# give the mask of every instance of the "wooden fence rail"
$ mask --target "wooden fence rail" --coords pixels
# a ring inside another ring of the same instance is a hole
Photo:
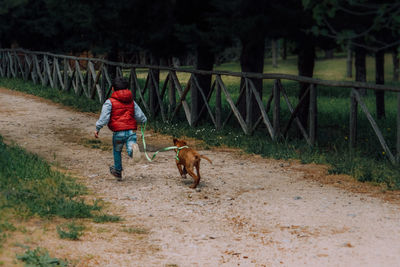
[[[183,116],[190,126],[197,126],[202,113],[207,113],[210,120],[217,130],[223,129],[231,119],[235,118],[245,134],[251,135],[262,124],[266,130],[266,134],[274,141],[286,135],[294,122],[307,143],[312,147],[317,141],[316,131],[317,127],[317,91],[323,86],[342,88],[351,88],[349,120],[350,126],[350,147],[356,147],[358,105],[365,114],[390,162],[395,164],[400,162],[400,88],[396,87],[366,83],[329,81],[293,75],[266,73],[262,74],[252,73],[242,73],[222,71],[206,71],[167,67],[119,63],[97,58],[86,58],[17,49],[0,49],[0,77],[19,78],[64,91],[71,91],[78,95],[98,100],[101,105],[111,94],[111,76],[109,72],[110,67],[116,67],[116,76],[128,76],[130,87],[136,100],[148,116],[159,117],[165,122],[171,122]],[[398,96],[397,121],[397,145],[395,155],[389,148],[380,130],[358,91],[360,88],[396,92]],[[308,88],[295,107],[292,105],[281,80],[293,81],[309,84]],[[264,80],[274,80],[269,99],[265,102],[253,82],[255,79]],[[236,77],[241,79],[238,98],[234,100],[223,80],[222,76]],[[302,104],[307,98],[310,102],[309,109],[308,125],[303,125],[298,116],[298,112]],[[207,93],[202,89],[198,80],[199,75],[208,75],[212,77],[211,90]],[[284,128],[281,113],[281,97],[285,102],[290,113],[290,117]],[[202,99],[204,103],[197,115],[195,101],[190,101],[195,96]],[[240,110],[239,104],[244,101],[246,111],[244,117]],[[144,85],[139,82],[138,73],[146,76]],[[255,109],[260,117],[255,121],[250,116]],[[179,79],[179,75],[185,74],[190,77],[184,81]],[[223,107],[228,107],[230,111],[223,115]],[[167,74],[161,81],[160,72]],[[272,114],[270,119],[270,109]]]

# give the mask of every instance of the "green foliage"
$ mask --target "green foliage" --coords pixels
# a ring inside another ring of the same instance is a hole
[[[56,226],[57,232],[60,238],[65,239],[78,240],[81,235],[82,237],[83,231],[85,228],[84,226],[80,224],[76,224],[75,222],[69,222]]]
[[[97,223],[113,222],[117,222],[121,221],[121,217],[113,215],[103,214],[99,215],[94,216],[93,221]]]
[[[384,49],[396,45],[400,31],[399,30],[399,17],[398,12],[393,12],[393,10],[398,8],[398,3],[392,1],[356,0],[349,1],[347,0],[328,0],[324,1],[312,0],[302,0],[305,10],[311,10],[316,23],[312,30],[314,34],[321,34],[334,40],[340,44],[344,44],[350,41],[357,46],[363,46],[374,52],[380,49]]]
[[[20,6],[18,5],[24,4],[28,1],[26,0],[3,0],[2,3],[2,5],[0,7],[0,15],[4,15],[5,14],[10,10],[14,8]]]
[[[86,193],[86,188],[82,185],[78,184],[73,178],[51,169],[50,165],[36,155],[30,153],[26,153],[23,149],[17,146],[8,146],[3,143],[0,136],[0,210],[7,208],[11,208],[23,216],[29,216],[35,214],[45,217],[56,215],[66,218],[88,218],[92,217],[91,211],[101,209],[96,203],[92,204],[87,204],[79,197]]]
[[[51,258],[47,250],[39,247],[35,248],[37,249],[32,250],[28,249],[25,253],[21,255],[17,255],[17,259],[24,262],[25,263],[24,267],[52,267],[59,266],[64,267],[68,266],[68,262],[57,258]]]
[[[15,231],[16,229],[16,227],[12,224],[6,221],[4,222],[0,222],[0,233],[6,231]]]
[[[0,248],[2,247],[2,243],[6,240],[8,236],[7,232],[14,231],[16,230],[16,227],[12,224],[6,221],[2,221],[1,223],[0,221]]]

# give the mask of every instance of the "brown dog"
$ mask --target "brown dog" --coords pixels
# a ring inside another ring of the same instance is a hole
[[[179,160],[176,160],[177,167],[179,171],[182,178],[186,178],[187,172],[194,179],[194,183],[189,187],[194,188],[199,184],[201,178],[200,173],[200,161],[202,157],[207,160],[212,164],[211,160],[205,156],[201,155],[195,150],[191,148],[184,148],[179,150],[178,156]],[[180,147],[187,146],[187,144],[184,140],[180,140],[175,138],[174,137],[173,142],[175,146]],[[194,166],[196,168],[197,176],[194,172]],[[174,150],[177,151],[177,149]],[[183,170],[182,168],[183,165]]]

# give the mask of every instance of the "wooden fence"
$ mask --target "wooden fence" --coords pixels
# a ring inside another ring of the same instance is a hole
[[[119,63],[96,58],[85,58],[41,52],[36,52],[19,49],[0,49],[0,77],[19,78],[66,91],[71,91],[103,103],[110,96],[111,80],[108,67],[115,67],[117,76],[129,76],[130,87],[138,104],[142,107],[147,115],[158,116],[165,122],[170,122],[179,117],[182,109],[187,122],[191,126],[197,125],[200,116],[194,110],[199,110],[190,99],[195,96],[203,98],[204,104],[199,113],[207,112],[212,122],[217,130],[223,129],[231,118],[235,118],[245,134],[251,135],[260,125],[264,125],[267,133],[274,142],[282,136],[286,135],[293,121],[310,147],[316,143],[317,111],[317,86],[323,86],[351,88],[349,121],[350,125],[349,139],[351,148],[356,147],[358,105],[365,114],[389,160],[394,164],[399,163],[400,159],[400,94],[397,101],[397,145],[395,155],[389,148],[378,126],[368,109],[358,89],[382,90],[400,93],[399,88],[395,87],[365,83],[328,81],[299,76],[283,74],[271,74],[239,73],[223,71],[209,71],[191,70],[178,68]],[[295,107],[291,102],[285,89],[282,85],[281,80],[294,81],[309,84],[308,88]],[[224,76],[235,77],[242,80],[239,97],[234,101],[222,78]],[[263,101],[253,82],[254,79],[267,80],[273,80],[273,87],[267,101]],[[308,127],[302,124],[298,116],[299,107],[307,96],[310,102],[309,108]],[[208,75],[212,77],[211,91],[206,94],[199,84],[198,75]],[[291,115],[285,127],[281,127],[283,122],[281,116],[281,97],[287,105]],[[242,116],[238,106],[240,98],[245,102],[246,116]],[[254,121],[250,115],[254,107],[260,115],[258,120]],[[145,75],[146,82],[141,86],[138,77],[138,73]],[[167,73],[165,78],[160,79],[159,72]],[[179,77],[183,75],[190,76],[184,82]],[[229,112],[223,112],[223,106],[229,106]],[[272,108],[272,119],[267,115]],[[212,98],[215,103],[212,107],[210,103]]]

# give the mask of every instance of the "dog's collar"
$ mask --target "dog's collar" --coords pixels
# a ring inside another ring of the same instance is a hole
[[[186,148],[190,148],[187,146],[184,146],[180,147],[176,147],[177,152],[176,156],[176,160],[180,161],[179,160],[179,153],[181,149]]]

